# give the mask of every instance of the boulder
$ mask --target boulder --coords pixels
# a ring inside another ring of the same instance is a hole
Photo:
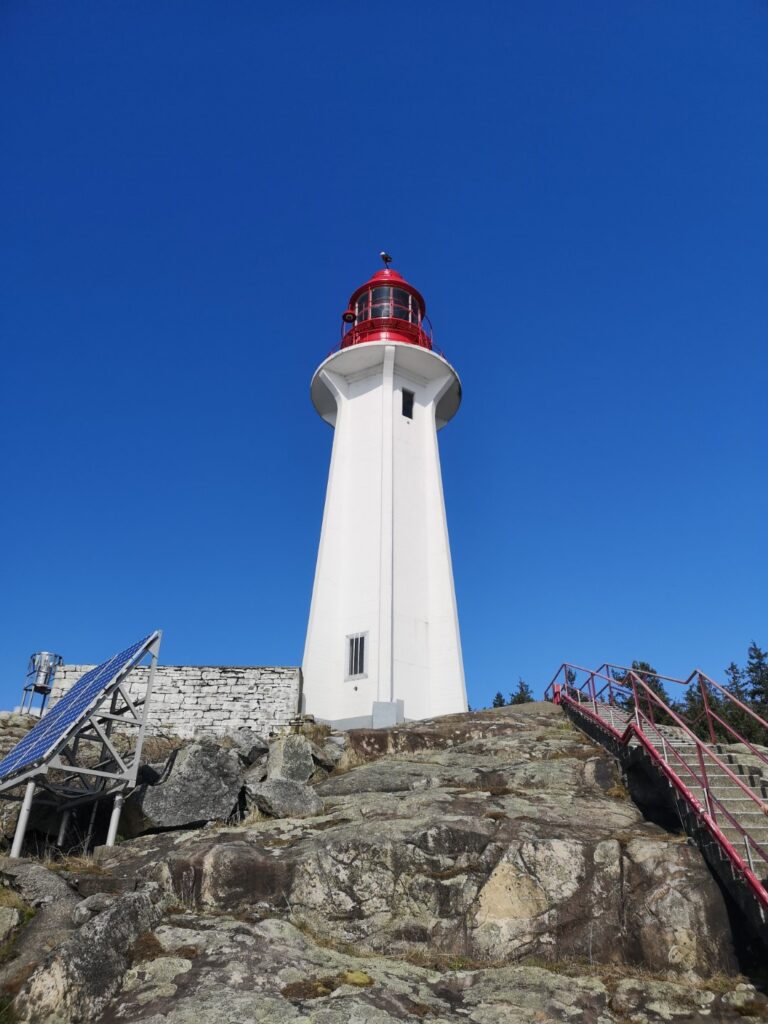
[[[226,738],[231,741],[249,765],[256,763],[262,756],[267,754],[269,750],[269,744],[266,739],[248,728],[241,728],[229,734]]]
[[[343,752],[343,745],[327,740],[321,744],[311,743],[311,752],[316,764],[329,771],[336,767],[341,759]]]
[[[237,752],[209,742],[195,742],[173,754],[166,775],[158,785],[145,784],[136,789],[126,801],[121,818],[120,833],[127,838],[150,831],[177,828],[191,827],[213,820],[228,820],[236,808],[245,773],[245,768]]]
[[[282,818],[301,818],[317,815],[323,813],[323,803],[313,788],[305,784],[286,779],[274,778],[262,782],[246,784],[246,804],[249,809],[254,808],[271,817]]]
[[[267,778],[272,779],[283,779],[306,784],[315,771],[315,763],[313,757],[313,745],[306,737],[296,734],[292,734],[274,741],[270,747],[267,769]]]
[[[53,903],[59,907],[74,907],[79,899],[67,882],[54,872],[49,870],[40,863],[32,860],[20,860],[0,857],[0,878],[12,888],[27,903],[36,909]]]

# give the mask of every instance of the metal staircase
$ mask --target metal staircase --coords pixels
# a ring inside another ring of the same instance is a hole
[[[561,705],[572,721],[612,752],[628,768],[642,762],[647,774],[666,787],[686,832],[697,844],[719,879],[764,937],[768,926],[768,745],[768,723],[726,689],[696,669],[687,680],[647,674],[607,663],[594,671],[564,663],[545,692],[545,698]],[[700,713],[691,721],[669,706],[649,683],[658,682],[696,688]],[[736,708],[752,722],[763,743],[749,742],[723,716]]]

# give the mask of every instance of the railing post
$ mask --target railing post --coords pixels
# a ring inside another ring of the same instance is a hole
[[[745,834],[744,837],[744,842],[747,862],[750,870],[754,873],[754,866],[750,844],[749,840],[749,836]]]
[[[631,680],[633,697],[634,707],[634,715],[636,723],[638,729],[642,731],[641,727],[639,709],[637,686],[634,674],[630,675]]]
[[[596,700],[596,690],[594,678],[594,673],[590,673],[589,685],[594,714],[597,715]]]
[[[716,737],[711,717],[707,692],[701,673],[699,671],[698,675],[698,679],[703,701],[710,739],[712,744],[716,745]]]
[[[697,754],[702,775],[705,805],[707,812],[714,822],[716,822],[716,817],[713,802],[711,797],[707,774],[701,747],[697,745]]]

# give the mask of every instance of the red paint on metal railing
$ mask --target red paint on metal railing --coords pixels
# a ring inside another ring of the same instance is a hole
[[[718,845],[722,853],[749,888],[764,912],[768,909],[768,890],[751,865],[753,852],[763,861],[768,875],[768,852],[712,790],[706,765],[708,760],[757,806],[768,822],[768,805],[734,773],[713,748],[717,742],[715,724],[724,729],[763,763],[768,764],[768,758],[712,709],[706,690],[709,685],[716,688],[720,695],[736,705],[764,728],[768,739],[768,722],[719,684],[697,669],[685,681],[655,674],[651,678],[685,686],[697,682],[701,690],[704,712],[690,723],[668,705],[644,680],[638,671],[606,663],[595,671],[564,662],[545,691],[545,698],[572,707],[576,714],[586,717],[612,736],[619,745],[627,746],[634,741],[639,744],[689,806]],[[659,712],[667,716],[695,750],[698,772],[670,737],[665,737],[656,720]],[[718,815],[742,836],[749,864],[723,832],[717,821]],[[626,728],[621,733],[607,717],[614,709],[627,716]],[[707,744],[691,729],[704,718],[711,745]],[[686,773],[704,793],[703,805],[683,779]],[[576,685],[580,675],[588,677],[580,685]],[[674,756],[674,766],[670,762],[669,752]]]

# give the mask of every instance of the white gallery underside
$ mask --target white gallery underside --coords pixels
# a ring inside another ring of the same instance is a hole
[[[460,386],[454,369],[436,353],[410,345],[372,342],[342,350],[324,362],[313,378],[312,395],[317,410],[334,428],[333,448],[303,664],[305,711],[321,719],[336,721],[370,717],[373,703],[403,700],[405,717],[415,719],[465,711],[467,706],[456,604],[437,443],[437,429],[454,414],[460,399]],[[413,408],[409,417],[407,393],[411,392]]]

